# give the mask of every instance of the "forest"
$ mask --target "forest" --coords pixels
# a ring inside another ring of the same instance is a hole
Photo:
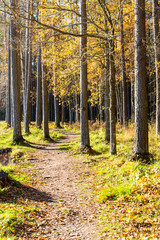
[[[160,37],[159,28],[160,2],[155,0],[8,0],[0,0],[0,239],[57,239],[78,240],[133,239],[160,239],[160,160]]]

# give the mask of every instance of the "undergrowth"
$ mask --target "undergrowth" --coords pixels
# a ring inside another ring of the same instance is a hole
[[[100,214],[96,216],[99,225],[101,240],[110,239],[160,239],[160,203],[159,199],[160,193],[160,154],[159,150],[160,142],[160,137],[156,137],[154,126],[150,127],[149,137],[150,153],[154,156],[154,161],[149,164],[146,164],[139,161],[132,161],[134,142],[134,126],[130,125],[126,130],[122,129],[118,124],[117,129],[117,156],[111,156],[109,151],[110,147],[104,140],[105,136],[105,128],[96,125],[93,127],[91,126],[90,136],[91,142],[91,147],[100,154],[93,155],[85,154],[79,152],[79,139],[70,145],[73,154],[81,160],[82,178],[80,181],[80,185],[84,193],[88,193],[88,197],[93,205],[93,199],[96,207],[98,203]]]
[[[129,125],[128,129],[123,129],[117,124],[117,155],[113,156],[110,155],[110,146],[104,141],[105,135],[105,128],[97,123],[90,124],[90,134],[92,153],[87,151],[85,153],[80,151],[80,141],[79,137],[74,141],[70,143],[65,143],[61,145],[61,150],[68,150],[80,160],[80,166],[82,173],[79,185],[88,197],[89,204],[94,204],[96,209],[98,207],[96,218],[99,226],[100,236],[99,240],[114,239],[160,239],[160,203],[159,199],[160,193],[160,154],[159,150],[160,144],[160,137],[155,135],[155,126],[150,126],[149,138],[150,152],[154,156],[154,161],[149,164],[146,164],[139,161],[132,161],[134,141],[134,125]],[[13,184],[11,194],[8,188],[0,189],[0,196],[11,196],[11,202],[0,201],[0,229],[2,229],[0,233],[1,239],[15,239],[18,234],[18,230],[25,223],[31,225],[37,210],[30,202],[26,196],[24,185],[32,185],[32,176],[28,175],[27,172],[23,171],[19,165],[10,165],[3,168],[9,175]],[[13,149],[12,154],[14,158],[24,158],[24,153],[37,149],[30,146],[12,146],[12,131],[6,128],[4,123],[0,123],[0,129],[2,138],[0,138],[0,148],[5,146]],[[54,130],[54,124],[50,125],[51,131],[51,137],[55,140],[59,139],[64,131],[70,131],[76,134],[80,133],[79,124],[74,124],[73,126],[65,125],[63,130]],[[42,130],[32,126],[30,135],[23,136],[29,143],[46,144],[42,137]],[[24,160],[23,169],[26,167]],[[22,198],[18,199],[19,195]]]
[[[0,164],[0,171],[2,170],[9,174],[8,175],[9,181],[5,188],[0,187],[0,239],[8,240],[8,239],[12,240],[19,239],[19,237],[24,235],[25,233],[24,227],[37,224],[35,220],[37,216],[38,212],[38,205],[34,203],[34,198],[40,199],[41,194],[42,193],[31,187],[35,182],[35,176],[33,179],[34,171],[28,170],[33,166],[28,162],[28,158],[32,157],[32,152],[36,150],[40,146],[49,142],[43,139],[43,134],[42,129],[36,128],[34,124],[31,124],[30,129],[30,134],[22,134],[25,140],[24,144],[20,145],[16,145],[12,144],[12,135],[13,133],[11,128],[7,128],[6,122],[0,122],[0,149],[4,149],[8,148],[12,149],[11,156],[11,160],[8,166],[3,166]],[[61,132],[54,128],[54,124],[50,123],[50,136],[53,141],[59,140],[63,135]]]
[[[30,126],[30,134],[24,134],[24,132],[22,131],[23,136],[25,141],[24,142],[22,145],[14,145],[12,140],[13,132],[12,128],[7,128],[7,124],[3,121],[0,121],[0,130],[1,134],[0,139],[0,149],[5,148],[10,148],[12,149],[12,153],[11,155],[13,159],[19,158],[22,157],[24,160],[25,154],[25,153],[31,151],[35,151],[38,147],[40,145],[48,143],[49,141],[44,139],[43,136],[43,130],[40,128],[36,128],[34,123],[33,122]],[[56,141],[60,139],[63,135],[60,131],[54,128],[54,123],[49,123],[50,133],[50,138],[54,141]],[[23,154],[24,156],[23,158],[22,156]],[[23,125],[22,128],[23,129]]]
[[[18,239],[18,236],[22,235],[23,233],[22,227],[26,224],[29,225],[34,223],[34,216],[38,210],[37,211],[37,207],[29,202],[25,195],[26,188],[33,183],[33,179],[31,175],[31,173],[29,173],[20,165],[11,164],[7,166],[0,166],[0,170],[2,170],[8,173],[9,181],[5,188],[0,187],[0,239]]]

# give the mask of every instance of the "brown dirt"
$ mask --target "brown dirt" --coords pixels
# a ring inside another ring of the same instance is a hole
[[[37,201],[37,206],[42,209],[33,227],[27,227],[22,230],[25,232],[26,237],[18,239],[37,239],[68,240],[91,240],[98,239],[96,236],[96,225],[94,219],[97,210],[90,204],[87,195],[80,190],[80,184],[78,184],[82,173],[77,159],[69,155],[67,151],[63,150],[61,144],[65,145],[76,138],[76,135],[68,133],[65,138],[56,143],[50,143],[42,147],[35,152],[30,160],[34,164],[32,169],[35,173],[35,178],[41,179],[42,184],[37,183],[33,187],[39,192],[44,194]]]

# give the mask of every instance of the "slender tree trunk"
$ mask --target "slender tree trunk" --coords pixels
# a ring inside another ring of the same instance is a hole
[[[115,87],[115,70],[114,53],[114,39],[111,39],[110,42],[110,74],[111,72],[110,81],[110,150],[111,154],[116,154],[116,114],[115,116],[116,104]],[[114,36],[114,33],[111,34]]]
[[[105,134],[105,140],[106,142],[110,142],[110,116],[109,112],[110,102],[109,91],[110,93],[109,86],[109,52],[108,54],[109,45],[110,44],[106,43],[105,50],[105,119],[106,123]]]
[[[42,122],[42,70],[41,55],[41,48],[39,48],[39,51],[37,65],[37,90],[36,105],[36,127],[39,127],[40,129]]]
[[[148,115],[147,96],[147,91],[146,70],[146,45],[145,24],[145,0],[135,0],[135,142],[134,149],[136,154],[141,154],[143,155],[148,154],[148,118],[147,113]]]
[[[134,105],[135,99],[134,100],[135,91],[135,87],[134,89],[135,85],[133,79],[131,81],[131,122],[134,123],[135,119],[135,103]]]
[[[29,125],[31,114],[30,97],[31,82],[32,66],[32,53],[31,36],[31,30],[29,27],[31,24],[31,14],[30,16],[32,9],[32,1],[30,0],[28,0],[27,7],[28,14],[27,19],[27,26],[28,28],[26,30],[26,52],[25,69],[25,100],[24,123],[24,127],[25,133],[29,133]]]
[[[79,116],[79,96],[76,92],[75,98],[76,110],[76,122],[79,122],[80,117]]]
[[[100,83],[99,88],[99,123],[102,124],[103,122],[103,105],[102,107],[103,103],[102,88],[102,82],[103,81],[99,80]]]
[[[62,105],[62,124],[66,123],[65,122],[65,102],[63,100]]]
[[[116,116],[117,118],[117,122],[120,122],[121,125],[123,125],[123,108],[122,103],[123,105],[122,96],[122,84],[120,81],[116,86],[116,112],[117,116]]]
[[[86,0],[81,0],[81,24],[81,34],[85,36],[81,37],[80,52],[81,60],[80,79],[80,118],[81,138],[81,147],[90,146],[89,133],[88,114],[88,90],[87,71],[87,36],[85,35],[87,32],[87,23],[86,4]]]
[[[45,139],[50,138],[49,135],[48,117],[48,92],[47,75],[47,68],[44,64],[43,66],[42,79],[42,101],[43,117],[43,136]]]
[[[55,113],[55,125],[58,129],[60,126],[60,113],[59,104],[59,100],[58,96],[55,95],[54,97],[54,101]]]
[[[153,24],[154,36],[154,40],[155,58],[156,76],[156,133],[157,135],[160,134],[160,43],[159,26],[159,7],[158,0],[154,0],[152,1],[153,5]]]
[[[20,46],[20,50],[21,62],[21,70],[22,82],[23,96],[23,120],[24,118],[24,113],[25,99],[25,59],[24,55],[23,46]]]
[[[54,59],[53,67],[54,81],[54,102],[55,118],[55,127],[59,128],[60,126],[60,115],[59,102],[59,98],[57,90],[58,83],[57,82],[57,72],[56,59]],[[55,49],[56,47],[56,37],[54,34],[55,38],[54,36],[54,42],[53,42]]]
[[[122,76],[122,84],[123,100],[123,126],[126,127],[128,123],[127,112],[127,95],[126,78],[126,71],[125,60],[124,43],[124,36],[123,19],[123,5],[122,0],[120,0],[120,28],[121,44],[121,60]]]
[[[8,37],[8,81],[7,85],[6,100],[6,117],[7,127],[10,127],[11,125],[11,56],[10,41],[10,28],[9,26]]]
[[[70,95],[69,102],[69,120],[71,126],[72,124],[72,97]]]
[[[13,105],[13,141],[17,143],[21,142],[23,138],[22,139],[21,128],[21,116],[20,89],[21,84],[20,71],[20,64],[19,45],[19,29],[15,20],[12,16],[11,19],[10,25],[11,31],[11,77],[12,85]],[[19,1],[17,0],[10,0],[11,7],[13,10],[13,11],[17,10],[19,5]]]
[[[110,91],[109,82],[110,72],[109,53],[109,44],[108,40],[106,40],[104,52],[105,54],[105,73],[104,71],[105,79],[105,120],[106,124],[105,131],[105,140],[106,142],[110,142],[110,110],[109,112],[110,104],[110,95],[109,97]],[[108,28],[107,19],[105,19],[105,27],[106,37],[108,33]],[[104,5],[106,4],[106,0],[104,0]]]

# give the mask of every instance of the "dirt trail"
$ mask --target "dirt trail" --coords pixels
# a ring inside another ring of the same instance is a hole
[[[33,169],[36,173],[40,172],[41,181],[46,184],[38,185],[38,191],[45,193],[45,197],[43,196],[43,201],[45,201],[45,212],[43,208],[43,214],[39,218],[39,222],[34,229],[26,230],[31,232],[29,234],[29,239],[42,239],[63,240],[61,239],[70,240],[91,240],[98,239],[95,234],[96,232],[94,220],[92,216],[94,215],[94,211],[88,203],[87,205],[87,200],[83,197],[80,196],[80,191],[77,186],[78,181],[80,173],[78,168],[76,168],[76,164],[73,157],[69,156],[67,151],[61,149],[69,142],[74,140],[77,137],[69,132],[65,137],[65,138],[56,143],[50,143],[43,147],[43,146],[35,152],[32,160],[33,164]]]

